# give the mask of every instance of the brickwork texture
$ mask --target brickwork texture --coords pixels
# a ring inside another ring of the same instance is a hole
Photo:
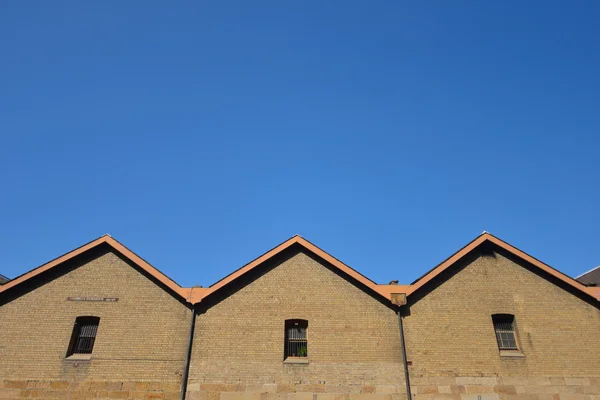
[[[84,392],[91,396],[122,398],[124,392],[146,392],[149,387],[165,395],[180,393],[181,377],[184,365],[191,314],[191,309],[156,284],[113,252],[107,251],[64,274],[0,306],[0,399],[14,396],[52,398],[78,398]],[[101,317],[91,361],[72,361],[65,359],[75,320],[79,316],[94,316]],[[117,297],[117,302],[69,301],[67,297]]]
[[[224,385],[237,391],[286,393],[290,392],[315,393],[353,393],[383,391],[387,393],[404,393],[403,376],[398,320],[395,311],[305,252],[293,252],[261,275],[201,312],[197,319],[190,376],[189,394],[191,399],[202,398],[208,392],[220,392]],[[286,319],[303,319],[308,321],[308,364],[285,364],[284,359],[284,327]]]
[[[197,307],[187,397],[192,400],[406,400],[404,374],[397,314],[393,307],[316,256],[296,245],[203,300]],[[500,250],[470,257],[409,297],[403,313],[413,400],[600,400],[600,313],[599,306],[547,279],[527,265]],[[0,399],[27,398],[60,399],[179,399],[191,317],[190,307],[116,253],[107,248],[75,263],[56,276],[39,278],[39,283],[10,298],[0,296]],[[78,315],[101,317],[91,360],[76,361],[65,358],[75,319]],[[305,363],[290,363],[284,359],[284,327],[286,319],[308,320],[308,356]],[[507,357],[498,351],[491,315],[498,313],[515,315],[520,354]],[[68,301],[67,297],[117,297],[118,302]]]

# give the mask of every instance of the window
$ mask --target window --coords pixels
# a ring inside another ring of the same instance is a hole
[[[492,316],[493,323],[499,350],[518,350],[518,348],[515,330],[514,316],[509,314],[496,314]]]
[[[307,357],[308,353],[307,340],[307,332],[308,322],[305,320],[286,320],[285,325],[285,345],[284,354],[285,358],[292,357]]]
[[[84,316],[86,317],[77,317],[75,323],[67,355],[67,357],[76,354],[91,354],[94,344],[99,323],[100,318],[98,317]]]

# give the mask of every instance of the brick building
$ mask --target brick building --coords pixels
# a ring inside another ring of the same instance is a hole
[[[169,399],[244,400],[402,400],[409,395],[416,400],[442,399],[455,400],[600,400],[600,287],[584,285],[486,232],[410,285],[377,284],[301,237],[293,237],[209,287],[183,288],[111,237],[106,235],[5,283],[0,286],[0,398],[83,399]]]

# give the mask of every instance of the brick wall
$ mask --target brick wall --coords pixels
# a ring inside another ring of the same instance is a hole
[[[397,316],[385,301],[357,286],[321,260],[294,246],[203,301],[198,307],[187,399],[219,400],[402,400],[405,392]],[[468,258],[422,290],[410,296],[404,321],[414,400],[600,400],[600,312],[597,306],[542,277],[504,252]],[[14,290],[0,295],[0,398],[87,399],[179,399],[191,312],[189,308],[140,271],[104,246]],[[100,316],[100,325],[91,361],[76,362],[64,359],[76,316]],[[286,319],[308,319],[308,364],[284,363],[284,324]],[[523,357],[500,357],[490,316],[495,313],[514,313]],[[119,297],[118,303],[67,301],[67,296]]]
[[[461,397],[482,394],[490,398],[549,399],[592,399],[593,395],[600,396],[600,313],[599,309],[524,267],[507,254],[494,253],[494,256],[474,257],[465,261],[450,278],[428,293],[409,297],[410,315],[405,317],[405,331],[408,351],[407,359],[413,363],[409,368],[413,381],[414,390],[419,398]],[[500,357],[491,318],[493,313],[514,314],[523,358]]]
[[[126,398],[130,394],[145,397],[148,392],[155,398],[179,396],[191,313],[190,309],[116,254],[103,247],[87,257],[60,268],[47,284],[42,285],[45,277],[21,293],[9,296],[3,293],[0,302],[0,398],[14,396],[52,398],[76,398],[80,396],[87,398]],[[91,360],[75,362],[65,359],[76,316],[100,316],[98,332]],[[118,297],[118,302],[67,301],[67,297],[78,296],[105,297]]]
[[[304,253],[291,250],[244,282],[213,300],[208,299],[197,319],[188,392],[190,399],[226,398],[239,396],[269,398],[308,398],[341,395],[398,396],[404,392],[403,377],[398,322],[394,311],[317,260]],[[292,365],[284,363],[284,324],[286,319],[304,319],[308,321],[308,365]]]

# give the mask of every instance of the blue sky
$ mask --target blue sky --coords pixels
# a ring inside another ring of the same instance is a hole
[[[297,232],[377,282],[395,279],[407,284],[486,230],[570,275],[576,275],[600,264],[600,159],[600,3],[593,1],[488,2],[458,1],[403,2],[344,1],[94,2],[4,2],[0,7],[0,239],[0,273],[13,277],[108,232],[182,285],[209,285]]]

